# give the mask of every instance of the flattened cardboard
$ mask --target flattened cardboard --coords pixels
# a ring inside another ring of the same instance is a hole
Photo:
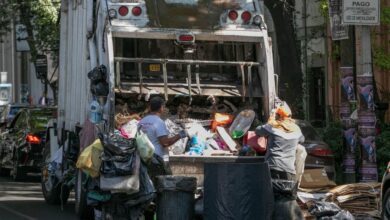
[[[317,188],[332,187],[337,185],[332,181],[330,181],[324,169],[306,169],[303,174],[302,179],[300,185],[301,188]]]

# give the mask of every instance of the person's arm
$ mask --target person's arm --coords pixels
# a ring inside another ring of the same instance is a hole
[[[158,139],[161,145],[165,148],[166,148],[172,145],[177,142],[177,141],[181,139],[181,137],[178,133],[177,135],[170,137],[166,136],[168,135],[158,137]]]

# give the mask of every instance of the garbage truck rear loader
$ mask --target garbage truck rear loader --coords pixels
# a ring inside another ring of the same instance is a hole
[[[156,93],[164,97],[174,113],[179,115],[183,105],[192,108],[183,110],[182,120],[209,120],[212,113],[224,111],[234,113],[246,107],[254,109],[260,119],[266,118],[273,107],[276,95],[271,43],[264,20],[264,1],[240,0],[205,1],[189,0],[106,0],[74,1],[62,0],[61,11],[60,66],[58,109],[58,118],[50,124],[47,132],[46,163],[42,170],[42,188],[47,202],[52,203],[65,202],[70,189],[75,185],[76,193],[76,210],[80,216],[87,214],[82,183],[84,177],[74,166],[80,149],[79,132],[90,115],[90,104],[94,98],[100,103],[103,110],[104,123],[99,126],[100,131],[107,132],[115,129],[115,114],[124,108],[137,112],[142,112],[150,95]],[[103,64],[107,69],[107,82],[109,86],[109,93],[107,97],[94,97],[90,90],[90,81],[87,76],[88,71]],[[179,163],[187,161],[178,154],[174,160]],[[211,110],[205,105],[210,102]]]

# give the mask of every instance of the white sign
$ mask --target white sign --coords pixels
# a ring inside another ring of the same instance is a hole
[[[16,24],[15,27],[16,46],[16,51],[20,52],[29,51],[30,51],[30,48],[27,41],[28,35],[27,30],[25,25],[21,24]]]
[[[343,24],[356,25],[379,25],[380,21],[380,0],[343,0]]]

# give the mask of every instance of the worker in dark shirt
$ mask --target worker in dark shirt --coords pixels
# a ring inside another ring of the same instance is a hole
[[[286,103],[276,109],[271,115],[266,125],[260,126],[256,129],[256,135],[267,137],[267,151],[265,158],[269,166],[271,175],[275,202],[272,219],[275,220],[301,219],[302,215],[295,201],[297,187],[295,162],[296,160],[296,152],[298,144],[303,142],[304,138],[300,129],[291,118],[291,111]]]

